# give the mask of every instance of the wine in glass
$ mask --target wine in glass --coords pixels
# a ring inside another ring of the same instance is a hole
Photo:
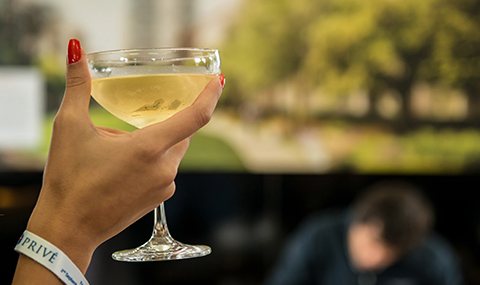
[[[192,104],[209,82],[220,74],[220,60],[218,50],[212,49],[184,48],[152,48],[150,49],[133,49],[106,51],[91,53],[87,55],[90,72],[92,76],[92,96],[102,107],[118,118],[138,128],[142,128],[167,119]],[[172,238],[168,229],[163,202],[154,210],[154,226],[151,238],[144,244],[136,248],[119,251],[112,254],[113,259],[120,261],[152,261],[182,259],[204,256],[211,252],[210,247],[203,245],[190,245],[179,242]]]

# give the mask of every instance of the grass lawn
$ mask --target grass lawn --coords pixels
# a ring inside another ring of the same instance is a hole
[[[334,167],[341,171],[345,170],[363,174],[377,173],[426,174],[456,174],[466,172],[478,172],[480,163],[480,131],[476,129],[436,129],[428,127],[421,128],[401,135],[387,129],[373,126],[357,126],[345,124],[322,122],[322,136],[328,149],[328,153],[332,155]]]
[[[190,146],[180,166],[181,170],[204,171],[245,171],[245,168],[237,155],[230,146],[226,144],[223,140],[203,134],[201,131],[194,135],[191,141]],[[95,125],[124,130],[132,132],[135,128],[114,117],[105,111],[99,108],[92,108],[90,112],[91,118]],[[44,122],[44,131],[42,143],[35,153],[36,156],[46,158],[50,141],[52,128],[53,115],[48,115]]]

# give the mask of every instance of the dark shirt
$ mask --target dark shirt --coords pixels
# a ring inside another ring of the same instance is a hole
[[[293,237],[288,244],[271,277],[267,282],[268,285],[305,285],[310,284],[333,285],[456,285],[462,284],[462,277],[454,253],[447,243],[436,235],[431,235],[427,240],[389,267],[379,272],[359,272],[352,266],[348,256],[347,239],[347,232],[350,219],[348,214],[343,214],[318,215],[308,220]]]

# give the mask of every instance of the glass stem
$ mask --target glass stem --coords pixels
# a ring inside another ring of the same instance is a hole
[[[154,228],[152,237],[159,237],[157,238],[166,237],[170,237],[170,235],[168,229],[166,217],[165,212],[164,203],[162,202],[154,211]]]

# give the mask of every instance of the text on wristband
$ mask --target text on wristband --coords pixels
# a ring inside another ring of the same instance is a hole
[[[37,243],[37,241],[33,240],[28,237],[24,237],[23,233],[16,245],[20,244],[33,252],[38,255],[42,255],[40,256],[45,259],[49,262],[53,264],[57,256],[58,256],[58,252],[55,252],[42,245]],[[38,248],[34,247],[38,246]]]

